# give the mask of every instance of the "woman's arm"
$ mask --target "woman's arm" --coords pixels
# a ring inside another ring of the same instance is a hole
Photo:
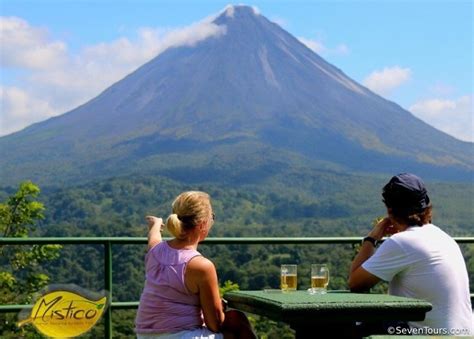
[[[150,249],[162,241],[162,238],[161,233],[163,230],[163,226],[164,226],[162,218],[158,218],[154,216],[146,216],[147,223],[148,227],[148,249]]]
[[[219,293],[218,280],[216,270],[214,264],[209,260],[201,256],[199,256],[192,259],[187,266],[185,276],[185,281],[186,285],[190,291],[199,295],[201,306],[203,313],[206,326],[213,332],[219,332],[224,321],[225,317],[223,310],[222,302]]]

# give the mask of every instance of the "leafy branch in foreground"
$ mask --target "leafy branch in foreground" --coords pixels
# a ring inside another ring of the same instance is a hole
[[[30,303],[34,295],[48,284],[49,276],[41,272],[41,264],[58,258],[62,245],[2,245],[0,249],[0,304],[23,304]],[[40,192],[39,187],[28,181],[20,184],[18,191],[0,204],[0,233],[4,238],[19,237],[27,237],[30,232],[34,230],[35,222],[44,218],[44,207],[42,203],[36,200]],[[2,337],[25,335],[28,330],[16,328],[15,321],[16,314],[2,314],[0,320],[3,326]]]

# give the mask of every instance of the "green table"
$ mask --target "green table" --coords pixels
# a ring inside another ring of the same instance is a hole
[[[305,291],[283,292],[276,290],[269,291],[235,291],[226,293],[224,297],[228,302],[228,306],[249,313],[265,316],[273,320],[286,322],[295,330],[297,338],[310,338],[314,337],[333,338],[355,337],[354,328],[355,322],[379,323],[386,321],[420,321],[424,319],[426,312],[430,311],[432,307],[430,303],[420,300],[381,294],[361,294],[331,291],[322,295],[311,295]]]

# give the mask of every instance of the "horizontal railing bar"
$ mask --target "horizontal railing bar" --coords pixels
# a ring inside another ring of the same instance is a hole
[[[470,244],[474,244],[474,237],[453,237],[453,238],[457,243],[461,243],[466,244],[464,243]]]
[[[110,242],[117,244],[147,244],[147,237],[41,237],[35,238],[31,238],[0,238],[0,244],[14,244],[18,245],[27,244],[102,244]]]
[[[204,240],[201,244],[335,244],[352,244],[360,242],[363,237],[238,237],[215,237]],[[0,245],[19,245],[42,244],[102,244],[106,243],[119,244],[147,244],[147,237],[38,237],[36,238],[0,238]],[[470,243],[474,244],[474,237],[453,237],[457,243]],[[171,238],[165,238],[166,241]]]
[[[19,312],[26,309],[30,309],[34,306],[33,305],[25,304],[24,305],[18,304],[14,304],[10,305],[0,305],[0,313],[15,312]],[[112,302],[110,306],[111,308],[116,309],[129,309],[138,308],[139,302],[140,301],[129,301],[127,302]]]
[[[111,308],[116,309],[125,309],[138,308],[139,302],[140,301],[132,301],[130,302],[112,302],[111,307]]]
[[[0,305],[0,313],[15,312],[19,312],[25,309],[30,309],[34,306],[32,305],[24,304],[26,305],[11,304],[13,305]]]
[[[351,244],[360,242],[362,238],[360,237],[291,237],[254,237],[232,238],[226,238],[209,238],[203,241],[202,244],[318,244],[322,244],[337,243],[342,244],[347,243]]]

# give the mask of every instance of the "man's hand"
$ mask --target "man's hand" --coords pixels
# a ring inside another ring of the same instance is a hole
[[[377,241],[381,240],[384,236],[389,235],[396,233],[397,233],[397,231],[394,226],[393,223],[389,217],[386,217],[379,222],[378,222],[374,228],[369,232],[368,236],[369,236],[377,240]]]

